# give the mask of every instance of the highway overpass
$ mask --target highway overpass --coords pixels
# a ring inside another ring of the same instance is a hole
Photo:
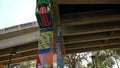
[[[57,28],[58,26],[61,33],[60,37],[61,37],[61,47],[63,54],[77,53],[82,52],[98,50],[114,48],[119,48],[120,46],[120,9],[117,7],[120,7],[120,1],[118,0],[89,0],[91,1],[85,0],[58,0],[57,2],[53,2],[53,5],[52,5],[54,12],[54,18]],[[16,51],[17,54],[12,57],[12,62],[10,63],[15,63],[19,62],[32,60],[36,58],[37,50],[37,43],[39,36],[39,30],[37,22],[29,22],[31,23],[23,24],[19,25],[3,29],[0,30],[0,64],[4,65],[8,63],[8,61],[10,54],[12,51]],[[109,5],[106,5],[104,4],[108,4]],[[103,5],[99,5],[102,4],[103,4]]]

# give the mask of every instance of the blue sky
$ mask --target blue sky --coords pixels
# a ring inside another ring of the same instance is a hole
[[[21,24],[30,22],[35,21],[36,21],[35,12],[35,10],[36,0],[0,0],[0,29],[10,27],[12,26]]]

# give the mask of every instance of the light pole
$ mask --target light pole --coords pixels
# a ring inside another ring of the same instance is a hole
[[[11,60],[13,55],[16,55],[16,53],[14,49],[10,54],[8,61],[8,68],[10,68],[10,66]]]
[[[8,64],[8,68],[10,68],[10,65],[12,57],[12,52],[9,57]]]

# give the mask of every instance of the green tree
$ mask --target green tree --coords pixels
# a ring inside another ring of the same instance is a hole
[[[36,63],[34,62],[36,61],[26,61],[28,62],[24,62],[13,64],[11,64],[10,68],[34,68]],[[6,66],[5,68],[7,68]]]
[[[107,67],[112,68],[115,63],[114,57],[116,60],[117,60],[119,56],[116,54],[115,53],[113,50],[109,49],[108,50],[104,50],[96,51],[92,52],[92,54],[94,57],[93,62],[89,62],[88,65],[88,67],[95,68],[109,68]],[[115,58],[116,55],[117,58]],[[119,67],[118,66],[118,68],[119,68]]]
[[[74,53],[74,54],[69,54],[64,57],[64,64],[65,64],[65,66],[68,66],[69,68],[75,68],[77,64],[78,65],[78,63],[82,62],[83,60],[87,60],[87,55],[89,54],[87,51],[86,53]],[[83,65],[79,64],[79,65],[81,65],[81,67],[84,67]],[[80,66],[79,66],[80,67]]]
[[[118,68],[120,68],[118,61],[119,59],[120,61],[120,49],[111,49],[111,52],[110,50],[111,55],[114,59],[116,63]]]

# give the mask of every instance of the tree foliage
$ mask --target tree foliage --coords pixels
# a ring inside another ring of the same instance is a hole
[[[10,65],[10,68],[35,68],[35,63],[36,65],[35,61],[26,61],[28,62],[24,62],[13,64]],[[6,65],[5,68],[8,68]]]
[[[64,65],[68,67],[69,68],[76,68],[76,64],[78,67],[79,68],[113,68],[114,65],[117,64],[117,68],[120,68],[119,65],[118,61],[119,63],[120,61],[120,49],[108,49],[106,50],[93,51],[91,52],[79,53],[66,55],[64,58]],[[89,62],[87,64],[87,66],[86,66],[81,63],[85,61]],[[95,57],[93,57],[89,56],[89,57],[87,56],[91,54],[91,55]],[[90,59],[91,57],[92,61],[87,60]]]
[[[89,62],[88,65],[90,68],[92,68],[92,67],[95,68],[112,68],[115,63],[117,63],[117,67],[120,68],[118,62],[118,61],[120,58],[120,49],[107,49],[109,50],[104,50],[96,51],[92,52],[92,55],[95,56],[92,61],[95,63],[93,63]],[[93,66],[94,66],[95,67],[93,67]]]
[[[78,65],[77,63],[79,63],[83,61],[84,60],[88,61],[87,60],[87,57],[88,53],[75,53],[73,54],[69,54],[64,57],[64,64],[70,68],[75,68],[76,67],[76,63]],[[83,65],[79,64],[79,67],[85,67]]]

